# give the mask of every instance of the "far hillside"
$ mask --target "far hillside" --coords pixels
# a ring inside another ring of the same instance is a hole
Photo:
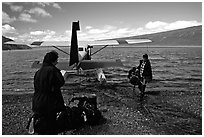
[[[9,41],[15,41],[11,39],[4,36],[2,36],[2,44]]]
[[[163,32],[150,34],[136,36],[130,37],[121,38],[117,38],[117,40],[128,39],[149,39],[153,41],[154,42],[148,43],[148,45],[202,45],[202,26],[193,26],[195,27],[190,27],[182,29],[175,30]],[[142,44],[147,44],[146,42]],[[142,45],[141,44],[137,44],[140,45]]]
[[[30,47],[25,44],[6,44],[6,42],[13,41],[15,41],[11,39],[4,36],[2,36],[2,50],[7,50],[22,49],[30,49]]]

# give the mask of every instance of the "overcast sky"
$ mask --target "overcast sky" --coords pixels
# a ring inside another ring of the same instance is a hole
[[[2,34],[17,41],[25,41],[49,40],[58,40],[69,41],[71,38],[71,22],[79,20],[81,29],[78,33],[79,40],[93,40],[102,39],[131,36],[164,31],[200,25],[202,24],[202,2],[180,2],[182,3],[175,2],[171,3],[163,2],[148,2],[142,3],[137,2],[129,3],[121,2],[111,3],[107,2],[103,3],[94,3],[90,2],[78,3],[71,2],[51,3],[43,3],[39,2],[31,3],[16,3],[12,2],[10,3],[2,2]]]

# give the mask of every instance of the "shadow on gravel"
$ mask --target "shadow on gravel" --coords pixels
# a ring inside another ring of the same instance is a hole
[[[167,98],[161,95],[159,95],[159,92],[147,92],[143,101],[139,103],[138,101],[138,107],[134,108],[139,110],[144,116],[150,119],[149,126],[150,126],[160,133],[168,135],[202,135],[202,117],[199,116],[193,113],[178,106],[176,106],[167,102]],[[185,98],[184,95],[183,98]]]
[[[121,105],[117,105],[121,103],[129,108],[131,108],[137,111],[140,111],[141,114],[149,120],[145,121],[144,124],[154,129],[158,134],[173,135],[201,135],[202,133],[202,117],[192,112],[191,107],[189,107],[187,103],[183,103],[182,101],[189,102],[189,98],[197,97],[202,95],[197,94],[193,95],[188,93],[184,93],[183,91],[168,92],[164,91],[149,91],[145,92],[145,95],[143,101],[140,100],[139,91],[136,92],[138,93],[133,93],[133,91],[130,86],[130,88],[119,86],[113,86],[109,85],[103,91],[105,95],[111,98],[108,103],[115,106],[115,107],[119,107]],[[182,95],[180,95],[180,92],[182,92]],[[198,107],[201,104],[197,104]],[[170,102],[168,101],[172,102],[174,103],[168,103]],[[199,100],[198,103],[200,103]]]

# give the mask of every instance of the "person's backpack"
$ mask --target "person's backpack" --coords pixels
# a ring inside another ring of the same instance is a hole
[[[138,76],[132,76],[130,79],[130,83],[133,85],[139,85],[140,84],[140,80],[139,80]]]
[[[58,129],[58,133],[59,133],[75,129],[78,129],[84,125],[85,125],[86,118],[85,120],[84,117],[84,113],[85,113],[83,108],[79,107],[72,107],[66,106],[66,110],[63,111],[58,114],[56,120],[57,125]]]
[[[85,108],[84,112],[85,110],[86,120],[87,118],[86,123],[88,125],[95,125],[99,124],[100,120],[102,119],[102,115],[100,111],[99,111],[97,107],[96,107],[92,104],[90,102],[86,102],[84,106]]]
[[[70,119],[71,115],[71,109],[68,107],[67,106],[65,110],[60,112],[61,113],[58,113],[56,118],[56,122],[58,129],[57,127],[57,132],[59,133],[69,130],[73,129],[72,124],[71,117]]]
[[[57,114],[56,121],[56,125],[57,129],[56,133],[60,133],[75,129],[77,129],[85,125],[95,125],[99,124],[103,117],[101,113],[98,109],[97,106],[96,97],[95,93],[94,95],[92,94],[93,95],[81,96],[73,97],[71,101],[70,102],[75,101],[73,100],[78,100],[78,102],[77,106],[72,107],[68,106],[66,106],[66,109],[58,113]],[[26,128],[27,129],[28,129],[30,134],[34,134],[35,133],[39,134],[43,133],[47,126],[46,123],[47,125],[45,118],[42,116],[34,114],[30,119]]]
[[[85,96],[79,97],[74,97],[73,100],[79,100],[78,108],[79,108],[83,110],[83,114],[84,120],[86,125],[95,125],[99,124],[100,120],[103,118],[101,113],[98,109],[97,107],[97,103],[96,99],[97,99],[95,94],[90,94]]]

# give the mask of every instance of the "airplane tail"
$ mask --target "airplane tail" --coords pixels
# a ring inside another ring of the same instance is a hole
[[[79,62],[78,51],[78,45],[77,34],[77,30],[80,30],[79,21],[77,22],[73,22],[72,25],[72,33],[71,42],[70,57],[69,66],[73,66],[72,65]]]

